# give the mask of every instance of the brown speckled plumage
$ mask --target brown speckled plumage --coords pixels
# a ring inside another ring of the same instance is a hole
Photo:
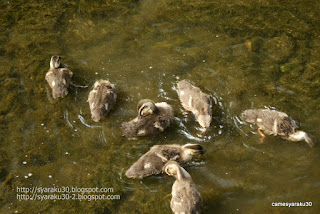
[[[174,176],[176,179],[172,187],[172,198],[170,204],[170,206],[173,212],[179,214],[185,213],[186,214],[197,214],[201,213],[201,207],[203,203],[202,198],[195,185],[189,173],[176,162],[174,161],[168,161],[164,167],[164,171],[169,175]]]
[[[183,107],[184,108],[188,111],[190,111],[194,114],[195,118],[203,128],[207,129],[210,125],[212,118],[212,103],[211,99],[209,95],[204,93],[197,87],[191,84],[191,83],[186,80],[182,80],[177,83],[177,87],[179,96],[179,98]]]
[[[264,109],[247,109],[242,114],[242,118],[247,122],[251,123],[255,123],[261,131],[268,135],[280,136],[284,139],[292,141],[299,141],[304,140],[312,147],[314,144],[314,140],[306,133],[304,131],[298,130],[298,127],[295,121],[289,117],[286,113],[274,110]]]
[[[270,135],[274,135],[287,136],[295,132],[297,128],[295,121],[288,117],[286,113],[273,110],[263,109],[248,109],[242,113],[242,117],[244,118],[246,122],[255,123],[262,130],[267,134]]]
[[[61,97],[61,98],[67,95],[68,93],[68,87],[71,85],[78,88],[87,88],[87,86],[83,86],[75,84],[71,81],[71,80],[73,73],[66,67],[62,64],[60,60],[62,58],[59,56],[52,56],[50,62],[50,67],[45,77],[49,85],[52,90],[52,95],[54,99]]]
[[[88,101],[91,113],[92,119],[96,122],[97,122],[103,119],[109,112],[112,109],[116,103],[117,94],[116,93],[116,88],[114,84],[112,84],[107,80],[100,80],[96,81],[93,88],[90,92],[88,97]]]
[[[61,57],[59,56],[52,56],[51,59],[50,64],[50,68],[46,74],[45,78],[47,81],[49,85],[52,90],[52,94],[53,98],[63,97],[67,95],[68,93],[68,88],[70,84],[73,73],[67,68],[62,65],[60,61]]]
[[[157,134],[163,131],[169,126],[174,117],[173,115],[173,111],[171,106],[164,102],[160,103],[155,103],[150,100],[143,100],[142,105],[139,101],[138,110],[139,114],[136,118],[128,122],[123,122],[121,125],[121,129],[123,134],[128,137],[146,136],[149,135]],[[143,105],[144,102],[147,106]]]
[[[150,150],[138,159],[126,172],[126,176],[130,178],[141,178],[162,173],[162,169],[166,162],[170,160],[174,160],[180,163],[184,163],[191,160],[192,156],[198,154],[204,154],[205,150],[198,144],[187,144],[182,146],[173,144],[174,145],[157,145],[153,146]]]

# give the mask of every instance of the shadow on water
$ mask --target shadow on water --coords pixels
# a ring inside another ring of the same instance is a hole
[[[146,0],[140,1],[127,0],[123,1],[63,1],[54,3],[45,1],[2,1],[0,9],[0,62],[1,66],[0,119],[0,213],[171,213],[170,207],[171,189],[174,179],[164,175],[154,176],[141,180],[127,179],[124,174],[130,165],[156,144],[172,144],[201,143],[208,153],[183,166],[191,175],[204,200],[203,213],[316,213],[320,208],[318,202],[320,193],[319,146],[311,149],[303,142],[291,143],[276,137],[268,136],[263,144],[259,144],[259,135],[254,127],[241,120],[241,112],[249,108],[272,108],[285,112],[300,123],[301,128],[319,140],[318,128],[320,124],[320,78],[318,74],[320,49],[319,24],[320,2],[282,1],[269,0],[261,1],[184,1],[166,0],[156,1]],[[92,86],[96,79],[108,79],[116,85],[118,92],[117,105],[103,121],[96,123],[92,121],[87,101],[89,89],[70,88],[68,96],[62,99],[52,100],[50,89],[44,78],[49,66],[50,56],[60,54],[63,61],[74,74],[73,79],[74,83]],[[174,107],[175,118],[171,126],[160,135],[142,138],[124,138],[119,128],[121,123],[137,116],[136,105],[142,98],[149,98],[157,102],[165,101]],[[120,200],[52,200],[34,201],[17,199],[17,187],[64,187],[88,187],[113,188],[113,194],[122,196]],[[185,113],[179,102],[176,87],[177,80],[187,79],[210,95],[214,104],[212,125],[205,135],[201,135],[199,125],[191,113]],[[271,202],[301,202],[313,202],[313,207],[272,207]]]

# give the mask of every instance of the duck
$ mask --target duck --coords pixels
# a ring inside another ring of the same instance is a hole
[[[132,120],[128,122],[123,122],[121,125],[121,130],[124,136],[129,137],[135,137],[146,136],[150,135],[157,134],[164,131],[170,124],[173,119],[174,119],[173,110],[171,106],[165,102],[156,103],[149,99],[144,99],[139,101],[137,106],[138,116]]]
[[[117,96],[116,89],[115,85],[110,82],[111,81],[100,79],[102,80],[97,80],[94,84],[93,88],[89,93],[88,99],[87,101],[89,104],[91,115],[93,121],[98,122],[104,118],[116,104],[116,100]]]
[[[296,142],[304,140],[311,148],[315,145],[315,141],[310,135],[303,131],[298,129],[297,123],[285,113],[279,111],[267,109],[248,109],[241,113],[241,117],[247,122],[256,124],[258,127],[258,133],[262,136],[261,141],[262,143],[265,137],[265,134],[270,135],[279,136],[283,139]]]
[[[171,191],[172,196],[170,204],[171,210],[176,214],[197,214],[201,213],[201,208],[203,201],[201,195],[198,191],[189,173],[175,161],[168,161],[165,165],[163,171],[170,176],[172,176],[176,179],[172,187],[172,193]]]
[[[205,154],[205,149],[201,145],[197,144],[191,144],[189,143],[184,145],[173,144],[169,145],[156,145],[150,148],[151,149],[142,156],[134,163],[131,166],[126,172],[125,175],[129,178],[137,178],[141,179],[148,176],[160,174],[162,173],[162,170],[165,163],[171,160],[174,160],[182,164],[187,162],[191,160],[193,156],[201,154]]]
[[[212,120],[212,102],[210,97],[211,96],[207,94],[202,92],[199,88],[191,84],[188,80],[182,80],[177,83],[177,86],[178,94],[181,104],[185,110],[190,111],[191,111],[202,128],[202,133],[206,132],[210,125]]]
[[[87,86],[83,86],[77,85],[71,82],[71,80],[73,73],[66,67],[61,63],[61,56],[52,56],[50,62],[50,67],[47,73],[46,72],[45,78],[49,85],[52,90],[52,95],[54,99],[61,97],[61,98],[65,97],[68,93],[68,87],[71,85],[75,87],[82,88],[87,88]]]

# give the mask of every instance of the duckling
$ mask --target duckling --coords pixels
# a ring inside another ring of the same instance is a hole
[[[159,133],[169,126],[174,117],[173,115],[173,111],[171,106],[165,102],[155,103],[151,100],[147,99],[142,99],[144,100],[140,100],[137,106],[138,116],[134,119],[128,122],[123,122],[121,125],[121,129],[124,135],[128,137],[145,136]]]
[[[212,102],[209,95],[204,93],[197,87],[196,87],[190,83],[186,80],[182,80],[177,83],[177,87],[180,101],[183,107],[184,108],[188,111],[190,111],[194,114],[195,118],[199,123],[202,128],[202,133],[203,133],[207,130],[210,125],[212,118]]]
[[[50,62],[50,68],[46,74],[45,78],[47,81],[52,90],[52,95],[54,99],[58,98],[59,97],[63,97],[67,95],[68,93],[68,89],[69,85],[76,87],[82,88],[86,88],[88,86],[83,86],[77,85],[71,82],[71,78],[73,74],[69,69],[62,64],[60,60],[62,58],[59,56],[52,56]]]
[[[258,128],[258,132],[262,137],[262,142],[265,137],[264,133],[268,135],[280,136],[284,139],[291,141],[300,141],[304,140],[308,143],[310,147],[313,147],[315,142],[310,135],[303,131],[299,130],[297,125],[295,121],[289,117],[286,113],[274,110],[264,109],[248,109],[243,112],[241,116],[246,122],[253,123],[257,124]]]
[[[109,112],[114,106],[116,103],[116,99],[117,97],[115,85],[110,83],[108,80],[99,80],[95,82],[95,83],[92,90],[90,91],[87,102],[89,103],[91,114],[93,121],[97,122],[103,119]]]
[[[150,150],[138,159],[126,172],[126,176],[129,178],[141,178],[162,173],[162,169],[166,162],[170,160],[174,160],[182,164],[187,162],[191,160],[194,155],[201,154],[205,154],[205,151],[201,145],[197,144],[186,144],[182,146],[175,144],[170,145],[157,145],[153,146]]]
[[[175,161],[168,161],[164,167],[164,172],[169,175],[175,177],[176,181],[174,183],[172,187],[172,198],[170,204],[171,210],[176,214],[199,214],[201,211],[201,207],[203,202],[202,198],[195,185],[189,173],[183,168]]]

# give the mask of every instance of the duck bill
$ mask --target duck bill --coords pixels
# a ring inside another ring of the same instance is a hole
[[[203,148],[200,152],[201,155],[204,155],[206,152],[205,148],[204,150]]]
[[[200,134],[202,135],[206,135],[206,131],[207,133],[208,128],[202,128],[204,127],[200,128]]]
[[[309,137],[305,139],[305,142],[308,143],[308,144],[312,149],[315,145],[315,140],[310,137]]]

